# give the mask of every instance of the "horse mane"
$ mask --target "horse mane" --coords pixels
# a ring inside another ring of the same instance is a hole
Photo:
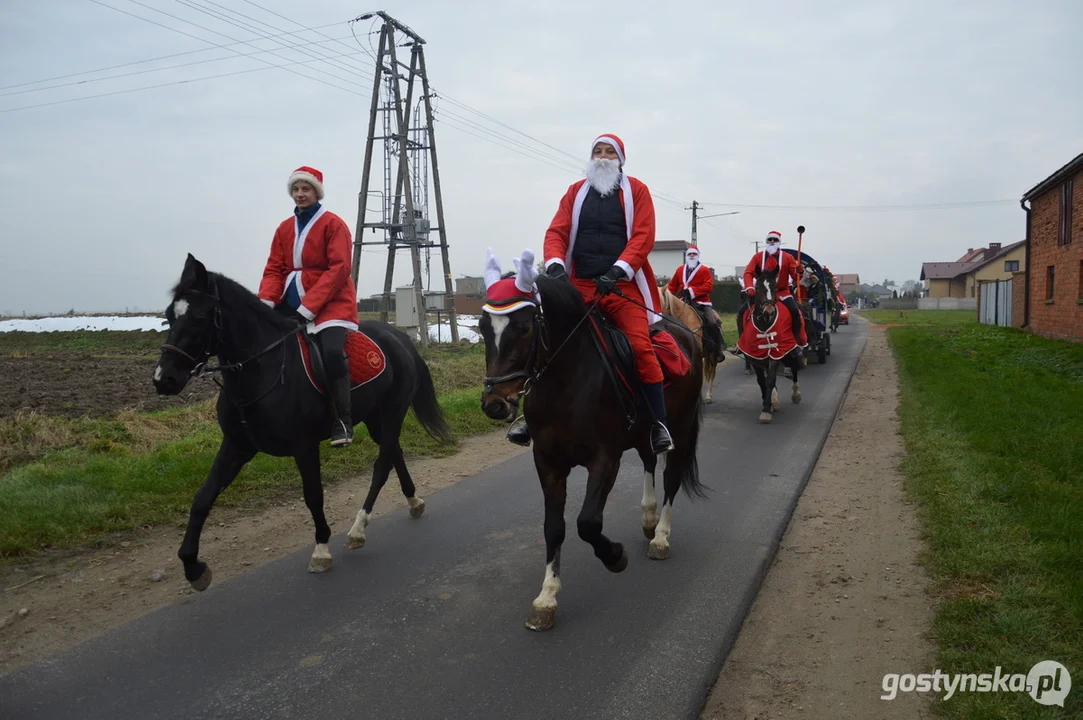
[[[561,337],[565,337],[573,331],[575,327],[587,312],[587,308],[578,289],[567,279],[555,280],[543,275],[537,278],[535,282],[541,298],[542,311],[546,321],[552,331]]]
[[[219,273],[208,271],[207,278],[217,289],[218,296],[224,309],[228,307],[232,312],[252,316],[258,321],[272,329],[283,333],[294,327],[294,322],[276,312],[260,300],[257,295],[236,281]],[[174,298],[188,291],[204,291],[197,287],[195,278],[187,279],[183,278],[173,288]]]

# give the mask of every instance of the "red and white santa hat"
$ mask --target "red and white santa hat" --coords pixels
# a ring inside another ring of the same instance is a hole
[[[292,198],[293,185],[298,181],[305,181],[315,188],[317,195],[317,199],[321,200],[324,198],[323,175],[321,171],[309,166],[301,166],[292,172],[289,178],[287,188],[289,194]]]
[[[781,243],[781,233],[777,231],[770,231],[767,235],[766,242],[776,242]]]
[[[594,147],[599,143],[605,143],[609,144],[615,148],[619,158],[620,163],[623,167],[626,161],[625,149],[623,141],[619,137],[610,133],[601,135],[595,139],[591,146],[591,154],[593,155]]]

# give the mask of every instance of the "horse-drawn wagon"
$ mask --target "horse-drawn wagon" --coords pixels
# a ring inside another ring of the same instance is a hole
[[[829,294],[827,280],[822,266],[807,253],[790,248],[782,248],[781,251],[792,255],[805,269],[796,298],[804,317],[809,354],[815,354],[819,363],[823,364],[830,353],[830,334],[828,330],[830,322]]]

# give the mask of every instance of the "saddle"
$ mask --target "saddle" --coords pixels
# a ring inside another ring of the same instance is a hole
[[[348,331],[344,345],[351,382],[351,389],[355,389],[370,382],[380,376],[386,368],[386,357],[383,351],[371,338],[359,331]],[[325,367],[319,344],[303,327],[296,335],[306,375],[315,389],[322,394],[326,394],[328,385]]]
[[[626,335],[600,310],[596,308],[588,315],[592,338],[603,359],[609,361],[603,363],[618,394],[630,423],[634,423],[637,407],[636,396],[639,385],[634,352]],[[691,361],[668,331],[651,328],[650,334],[651,343],[663,373],[663,386],[667,387],[676,380],[687,375],[691,368]]]

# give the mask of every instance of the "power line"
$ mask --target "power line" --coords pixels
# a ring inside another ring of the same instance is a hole
[[[984,207],[1018,202],[1015,198],[1005,200],[992,200],[939,203],[920,203],[891,205],[887,204],[822,206],[810,205],[762,205],[727,203],[699,203],[703,205],[749,209],[800,210],[831,211],[877,211],[957,209],[975,207]]]
[[[9,92],[0,92],[0,97],[39,92],[67,87],[87,85],[100,82],[139,75],[205,64],[250,57],[254,55],[269,53],[271,50],[260,50],[255,52],[226,57],[213,58],[182,63],[155,68],[144,69],[84,80],[75,80],[70,82],[44,86],[13,90]],[[325,40],[311,43],[317,45],[329,42]],[[193,52],[206,52],[212,48],[209,48]],[[352,57],[362,53],[351,53]]]
[[[0,109],[0,114],[69,103],[136,92],[221,78],[269,70],[275,68],[283,68],[287,65],[304,65],[318,61],[310,59],[301,61],[294,61],[280,65],[272,65],[201,77],[180,80],[140,87],[95,94],[84,96],[4,109]]]
[[[4,86],[0,86],[0,90],[4,90],[49,82],[98,73],[137,65],[150,63],[189,55],[209,52],[216,48],[201,48],[194,50],[186,51],[104,67],[56,76]],[[315,30],[337,26],[342,22],[319,26],[310,30]],[[229,44],[231,45],[244,44],[239,42]],[[228,48],[229,45],[219,47]],[[219,58],[223,59],[233,59],[231,58]]]

